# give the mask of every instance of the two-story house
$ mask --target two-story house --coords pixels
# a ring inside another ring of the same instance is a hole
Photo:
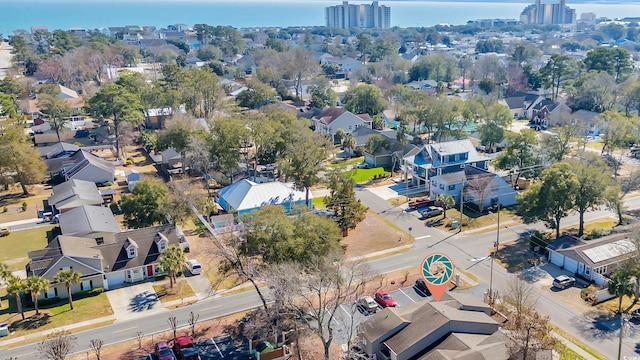
[[[468,166],[472,166],[480,169],[487,170],[489,165],[490,158],[479,155],[471,141],[467,139],[454,141],[422,145],[411,150],[402,158],[403,162],[402,167],[406,174],[411,176],[412,185],[417,186],[424,186],[425,190],[430,192],[431,178],[453,173],[460,173]]]
[[[513,117],[517,119],[532,119],[532,110],[537,104],[545,99],[545,97],[537,94],[531,93],[518,92],[499,101],[509,109]]]
[[[348,79],[352,73],[364,65],[361,61],[348,57],[340,57],[324,56],[320,58],[320,65],[337,65],[337,70],[335,74],[337,78],[344,78]]]
[[[317,133],[319,132],[330,135],[335,140],[335,135],[338,129],[342,129],[346,134],[350,134],[359,127],[363,127],[372,128],[372,120],[368,114],[364,114],[356,115],[343,108],[328,107],[315,116],[311,117],[312,125]]]
[[[92,238],[60,235],[50,242],[44,249],[30,252],[29,257],[30,261],[26,268],[28,276],[37,275],[42,276],[51,282],[49,291],[40,297],[47,298],[56,296],[65,298],[67,295],[65,284],[52,283],[55,276],[60,270],[72,269],[81,273],[81,283],[72,285],[72,293],[102,286],[105,290],[128,283],[132,283],[151,278],[163,271],[158,262],[159,255],[165,251],[168,246],[173,245],[181,246],[184,242],[184,237],[181,231],[175,226],[171,224],[119,232],[110,239],[103,242]]]

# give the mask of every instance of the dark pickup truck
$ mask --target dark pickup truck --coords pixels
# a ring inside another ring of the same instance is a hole
[[[411,209],[416,209],[428,206],[433,205],[434,201],[428,198],[419,198],[413,201],[411,201],[408,205],[410,210]]]
[[[196,347],[194,345],[190,338],[186,336],[181,336],[173,339],[173,350],[175,354],[179,360],[200,360],[201,358]]]

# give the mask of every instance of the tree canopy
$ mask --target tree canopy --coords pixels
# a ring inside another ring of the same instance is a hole
[[[350,89],[343,95],[342,102],[347,110],[355,114],[362,114],[366,113],[372,116],[379,114],[384,110],[386,106],[383,95],[379,87],[367,84],[359,84]]]
[[[124,214],[124,224],[130,229],[142,228],[160,224],[167,222],[165,207],[169,200],[168,191],[167,186],[157,180],[149,179],[144,179],[136,183],[131,195],[123,196],[121,202],[121,207]]]

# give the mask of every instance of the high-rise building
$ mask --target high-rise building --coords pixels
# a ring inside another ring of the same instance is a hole
[[[575,10],[566,6],[566,0],[535,0],[535,3],[526,7],[521,14],[520,17],[521,22],[525,24],[574,24],[577,19]]]
[[[372,5],[362,4],[348,4],[348,1],[343,1],[342,5],[330,6],[325,9],[326,15],[326,26],[346,29],[353,28],[358,28],[367,29],[371,28],[382,29],[390,29],[390,7],[382,5],[378,5],[378,1],[373,1]]]

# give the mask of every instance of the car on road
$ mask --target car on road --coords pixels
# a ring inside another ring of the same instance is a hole
[[[8,236],[10,233],[10,229],[7,227],[0,227],[0,236]]]
[[[429,207],[419,211],[422,219],[427,219],[443,214],[444,210],[442,208],[438,207],[431,206]]]
[[[167,342],[162,341],[155,344],[154,348],[156,357],[159,360],[176,360],[176,357],[174,353],[169,347],[167,343]]]
[[[418,278],[415,282],[415,287],[419,292],[422,295],[426,296],[430,296],[431,294],[426,284],[422,278]]]
[[[201,274],[202,270],[202,266],[201,265],[198,261],[194,259],[190,259],[185,262],[185,264],[187,268],[192,275],[197,275]]]
[[[564,289],[569,288],[575,285],[576,281],[576,279],[572,277],[570,277],[566,275],[561,275],[553,279],[553,287],[560,289]]]
[[[408,204],[409,208],[409,209],[413,209],[415,210],[424,207],[432,205],[435,201],[428,198],[418,198]]]
[[[368,312],[369,313],[374,313],[378,310],[378,305],[376,301],[370,296],[364,296],[359,299],[358,304],[363,310]]]
[[[381,305],[383,308],[386,307],[396,307],[397,303],[386,291],[382,290],[379,290],[375,292],[374,297],[377,303]]]

